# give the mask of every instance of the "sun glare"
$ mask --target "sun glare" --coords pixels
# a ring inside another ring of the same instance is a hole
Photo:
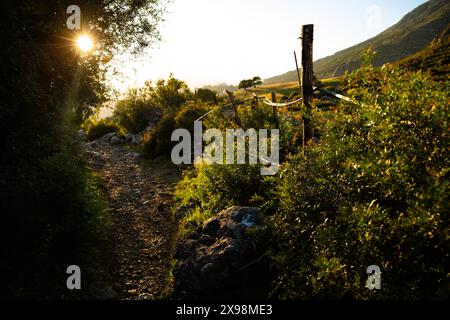
[[[93,42],[91,38],[87,35],[81,35],[77,40],[76,42],[78,47],[81,51],[85,53],[89,51],[93,48]]]

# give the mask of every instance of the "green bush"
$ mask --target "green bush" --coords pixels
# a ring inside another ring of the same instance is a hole
[[[100,138],[109,133],[116,132],[116,133],[121,132],[121,130],[119,126],[111,122],[111,120],[107,119],[102,119],[102,120],[90,122],[87,126],[87,136],[89,141],[92,141]]]
[[[109,223],[106,206],[103,201],[99,190],[97,178],[88,170],[85,164],[80,158],[81,151],[75,144],[35,163],[37,169],[29,168],[23,172],[26,176],[12,184],[8,200],[1,204],[10,209],[4,212],[3,220],[9,223],[1,225],[2,235],[8,234],[7,243],[11,245],[4,253],[8,263],[3,274],[7,276],[2,294],[9,299],[19,298],[60,299],[64,293],[65,298],[92,298],[93,291],[105,283],[107,270],[106,257],[104,253],[107,247],[107,232]],[[81,266],[83,274],[83,290],[70,293],[66,287],[67,275],[65,271],[68,266],[73,264]]]
[[[65,149],[42,162],[42,177],[40,191],[40,203],[37,210],[41,210],[40,215],[35,217],[41,221],[45,221],[48,232],[44,234],[46,238],[42,239],[47,245],[47,258],[41,262],[42,272],[48,275],[48,286],[51,282],[53,288],[64,291],[66,275],[60,271],[72,264],[79,265],[83,269],[84,297],[92,297],[93,292],[106,281],[107,267],[105,251],[107,247],[109,220],[107,212],[107,207],[102,198],[99,186],[99,180],[87,168],[84,162],[78,156],[74,156],[74,150]],[[64,186],[59,182],[64,180]]]
[[[153,104],[151,97],[152,93],[154,92],[152,87],[148,85],[140,89],[133,89],[129,90],[125,98],[117,102],[113,114],[114,122],[126,129],[130,132],[135,134],[143,131],[149,124],[149,118],[156,108],[152,106]]]
[[[190,91],[187,85],[184,81],[177,79],[171,74],[168,80],[158,80],[152,94],[152,100],[155,104],[157,106],[166,113],[175,113],[179,111],[185,104],[189,100],[193,100],[193,95]]]
[[[210,165],[203,163],[195,164],[195,169],[186,171],[183,178],[177,186],[175,196],[179,205],[190,208],[181,222],[182,233],[184,233],[203,223],[206,219],[228,207],[236,205],[241,206],[255,206],[266,207],[270,205],[268,196],[269,192],[272,187],[273,177],[264,177],[260,175],[260,167],[256,165]]]
[[[283,178],[277,193],[280,201],[280,207],[273,220],[274,234],[278,236],[275,257],[279,269],[274,291],[275,296],[295,299],[330,298],[383,299],[419,299],[448,298],[449,250],[450,157],[447,149],[450,144],[449,125],[449,91],[445,84],[438,84],[418,73],[405,74],[393,67],[375,68],[366,63],[362,68],[347,76],[347,84],[358,105],[344,104],[334,112],[319,114],[322,136],[319,145],[292,159],[282,174]],[[373,292],[364,287],[367,278],[366,267],[377,264],[382,270],[382,290]]]
[[[187,129],[193,135],[194,122],[204,114],[209,111],[209,106],[205,104],[198,104],[194,105],[190,104],[186,104],[178,113],[173,113],[167,114],[153,131],[151,131],[145,139],[142,145],[142,150],[145,155],[150,158],[154,158],[162,156],[170,156],[172,148],[176,145],[177,142],[171,142],[171,136],[175,129]]]

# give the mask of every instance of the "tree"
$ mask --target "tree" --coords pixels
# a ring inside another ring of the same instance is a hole
[[[253,81],[251,80],[245,79],[247,80],[242,80],[239,84],[238,88],[241,89],[247,90],[248,89],[252,87],[253,85]]]
[[[239,89],[243,89],[246,90],[253,87],[254,88],[255,88],[260,85],[262,85],[262,81],[260,77],[258,76],[256,76],[251,79],[247,79],[243,80],[239,83]]]
[[[65,283],[63,270],[75,260],[86,264],[88,270],[93,270],[94,257],[87,257],[85,253],[91,250],[100,251],[99,238],[103,220],[99,218],[102,210],[90,174],[80,156],[81,152],[72,138],[77,126],[105,97],[105,65],[114,53],[122,51],[126,48],[136,52],[159,38],[157,27],[164,9],[159,0],[129,0],[125,5],[120,0],[76,1],[82,12],[82,23],[80,31],[69,30],[66,26],[68,2],[56,0],[41,1],[37,0],[23,1],[4,0],[0,5],[1,11],[5,13],[0,21],[0,34],[2,41],[0,52],[2,63],[0,77],[5,80],[0,86],[0,118],[2,125],[0,165],[0,197],[1,211],[0,238],[2,258],[9,263],[0,266],[0,272],[4,277],[1,295],[10,298],[23,297],[58,298],[67,293],[61,284]],[[76,37],[82,32],[89,33],[95,40],[97,50],[86,56],[81,56],[75,44]]]
[[[187,85],[184,81],[177,79],[171,74],[167,81],[162,79],[157,82],[156,86],[152,95],[152,99],[156,106],[162,109],[161,110],[169,112],[175,112],[179,110],[185,103],[188,99],[192,97],[192,93]]]
[[[252,86],[255,88],[263,83],[260,77],[259,76],[255,76],[252,80]]]
[[[217,94],[215,91],[205,88],[199,88],[196,93],[196,97],[201,101],[207,103],[217,104]]]

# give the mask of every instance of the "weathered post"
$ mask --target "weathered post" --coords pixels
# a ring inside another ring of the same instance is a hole
[[[311,106],[311,102],[313,94],[313,39],[314,25],[310,24],[311,25],[303,25],[302,30],[302,38],[301,36],[302,44],[302,96],[304,109],[307,114],[304,118],[304,130],[303,145],[305,146],[310,139],[313,138],[313,129],[311,126],[310,114]]]
[[[273,103],[276,103],[277,101],[276,97],[276,93],[272,91],[271,94],[271,99]],[[272,106],[273,110],[273,115],[276,120],[277,118],[277,108],[276,106]]]
[[[227,90],[224,91],[227,93],[227,94],[233,107],[235,118],[236,121],[239,126],[242,126],[241,121],[238,114],[238,106],[233,93]]]
[[[252,114],[254,113],[258,105],[258,98],[255,96],[254,96],[252,101],[251,102],[251,106]]]

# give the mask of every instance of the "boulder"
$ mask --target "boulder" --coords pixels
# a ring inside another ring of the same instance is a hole
[[[244,207],[231,207],[221,212],[206,222],[179,242],[177,248],[175,256],[177,262],[173,271],[175,279],[175,295],[184,298],[202,299],[215,298],[266,298],[270,283],[268,260],[264,254],[266,248],[264,244],[267,239],[264,217],[258,208]],[[259,232],[249,232],[250,230],[258,228]]]
[[[140,134],[136,135],[133,135],[131,140],[132,144],[137,145],[139,145],[141,143],[142,139],[142,135]]]
[[[127,133],[125,136],[125,142],[132,142],[133,138],[134,138],[134,134],[130,133]]]
[[[106,134],[99,139],[102,142],[106,143],[110,143],[112,138],[116,136],[116,133],[115,132],[111,132],[111,133]]]
[[[110,143],[114,145],[117,145],[125,143],[125,139],[123,139],[119,137],[116,135],[111,138]]]

